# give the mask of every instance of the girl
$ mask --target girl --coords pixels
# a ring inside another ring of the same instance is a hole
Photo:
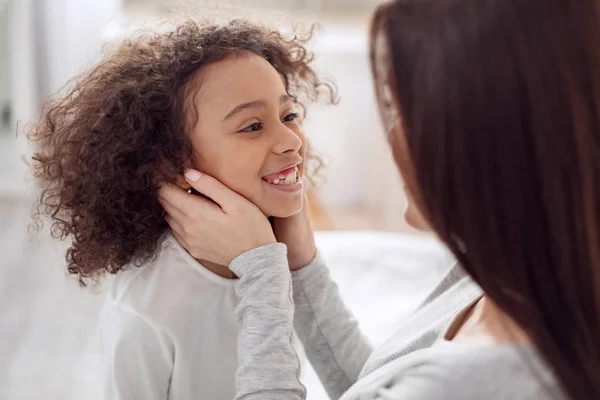
[[[413,222],[433,230],[460,262],[397,334],[379,349],[372,350],[342,302],[321,258],[315,255],[314,241],[304,212],[278,221],[274,231],[243,198],[216,189],[213,177],[188,174],[189,181],[231,213],[205,208],[203,199],[186,202],[175,188],[167,187],[160,196],[175,229],[183,234],[186,247],[201,256],[210,254],[241,277],[237,289],[242,298],[236,314],[241,323],[237,399],[302,399],[306,394],[296,378],[293,349],[283,340],[295,326],[309,356],[332,398],[409,400],[600,399],[600,47],[600,8],[596,0],[394,0],[378,7],[372,25],[372,62],[378,97],[389,129],[388,139],[397,164],[407,184]],[[218,246],[235,227],[237,237],[255,235],[263,246],[248,251],[250,240],[230,247]],[[207,235],[194,227],[209,219],[221,235]],[[292,281],[295,303],[283,297]],[[196,211],[194,218],[182,219],[180,214]]]
[[[128,41],[76,82],[66,95],[47,104],[42,120],[29,135],[41,143],[32,168],[44,186],[40,211],[53,217],[54,235],[73,240],[67,254],[68,272],[78,275],[82,284],[111,273],[116,275],[99,320],[104,362],[105,395],[107,399],[230,399],[234,397],[234,377],[237,365],[237,334],[239,327],[233,312],[239,301],[234,292],[236,276],[224,265],[190,255],[170,234],[157,195],[159,185],[171,182],[186,185],[179,177],[186,168],[193,167],[209,172],[252,203],[264,217],[289,217],[303,208],[303,177],[306,170],[306,142],[300,127],[298,110],[303,101],[335,100],[334,88],[319,79],[310,65],[312,58],[298,37],[287,39],[275,31],[236,20],[223,26],[186,22],[170,32],[144,35]],[[209,222],[202,228],[212,230]]]

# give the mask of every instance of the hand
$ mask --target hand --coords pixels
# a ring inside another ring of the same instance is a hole
[[[159,201],[167,213],[166,219],[174,235],[181,244],[194,258],[228,266],[238,255],[252,249],[276,242],[272,228],[268,220],[256,206],[212,177],[194,170],[187,170],[185,176],[188,182],[195,190],[209,198],[189,194],[175,185],[166,184],[159,190]]]
[[[290,270],[297,270],[302,268],[312,262],[316,255],[316,248],[313,230],[310,222],[308,210],[308,198],[304,195],[303,209],[298,213],[288,218],[273,218],[273,230],[278,241],[287,245],[288,251],[288,259]]]

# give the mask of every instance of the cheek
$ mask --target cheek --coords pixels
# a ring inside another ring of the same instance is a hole
[[[199,169],[212,176],[233,190],[247,197],[249,189],[256,183],[257,173],[251,164],[252,160],[247,160],[233,157],[225,157],[221,158],[211,157],[211,159],[199,159]]]
[[[198,170],[212,176],[228,187],[247,198],[251,198],[259,179],[262,166],[262,158],[252,152],[248,147],[242,148],[223,143],[219,146],[214,143],[203,147],[202,151],[198,151],[194,164]]]

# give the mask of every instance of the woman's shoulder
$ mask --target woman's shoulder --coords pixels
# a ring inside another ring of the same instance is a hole
[[[431,303],[453,289],[459,288],[461,291],[468,288],[472,290],[479,287],[476,284],[458,263],[455,263],[441,280],[424,300],[421,304],[419,308],[422,308]]]
[[[531,346],[483,346],[459,343],[443,343],[405,356],[381,368],[377,386],[372,388],[371,394],[381,394],[381,399],[460,400],[488,399],[493,400],[538,400],[551,398],[556,400],[565,399],[553,375]]]
[[[437,367],[441,380],[447,382],[449,387],[458,393],[463,393],[462,399],[479,399],[484,398],[492,400],[509,399],[519,400],[548,399],[566,399],[562,394],[553,374],[532,345],[509,345],[485,346],[468,343],[461,343],[443,342],[438,346],[432,347],[431,352],[428,356],[430,364]]]

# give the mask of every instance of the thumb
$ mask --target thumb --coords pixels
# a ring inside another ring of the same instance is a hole
[[[185,171],[184,175],[189,184],[198,192],[208,197],[220,206],[223,211],[226,212],[233,210],[234,206],[240,202],[243,198],[216,179],[211,176],[202,173],[194,169],[189,169]]]

